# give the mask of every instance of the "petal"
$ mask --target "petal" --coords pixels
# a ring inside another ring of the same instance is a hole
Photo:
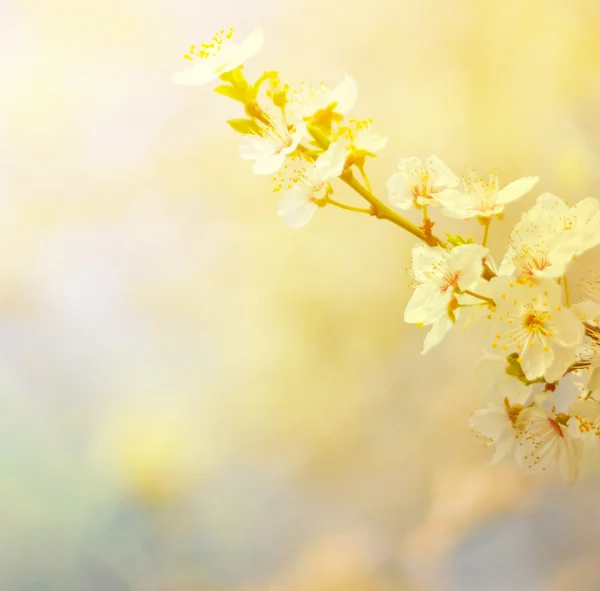
[[[512,276],[516,268],[513,263],[513,259],[515,254],[510,246],[508,250],[503,258],[498,268],[498,275],[508,277]]]
[[[286,193],[279,204],[278,215],[283,217],[287,226],[297,229],[302,227],[308,223],[318,208],[316,204],[310,200],[312,194],[309,188],[297,184],[288,191]]]
[[[215,58],[207,58],[190,67],[176,73],[172,76],[172,81],[178,84],[193,86],[200,86],[218,78],[219,74],[218,54]],[[223,65],[227,62],[223,61]]]
[[[404,313],[404,321],[408,323],[428,324],[432,324],[437,321],[441,317],[446,315],[447,307],[451,297],[451,292],[442,293],[437,285],[430,283],[425,283],[417,287],[408,303]]]
[[[502,408],[492,407],[488,406],[488,408],[480,409],[472,413],[469,419],[469,425],[474,431],[487,437],[493,440],[497,440],[505,429],[510,426],[507,414]]]
[[[596,198],[588,197],[580,201],[573,206],[570,211],[570,215],[577,218],[579,220],[584,223],[588,223],[598,211],[600,204]]]
[[[437,201],[442,205],[444,214],[448,217],[459,219],[469,219],[478,214],[473,208],[472,200],[468,196],[453,188],[449,188],[440,192],[436,197]]]
[[[357,136],[355,144],[357,149],[374,156],[384,149],[388,142],[388,138],[377,134],[368,129],[360,131]]]
[[[434,172],[432,183],[438,187],[453,187],[457,185],[459,181],[458,177],[435,155],[431,155],[426,160],[426,166],[430,171]]]
[[[285,154],[281,153],[262,157],[257,159],[256,160],[252,168],[252,172],[257,175],[267,175],[275,173],[281,168],[284,163],[286,156]]]
[[[273,155],[275,151],[273,144],[265,140],[260,136],[252,134],[247,134],[243,136],[239,147],[240,157],[245,160],[255,160],[262,157]]]
[[[546,192],[537,197],[536,203],[532,209],[528,212],[533,219],[538,219],[541,217],[549,218],[550,217],[558,221],[569,215],[569,208],[565,202],[555,195],[548,192]]]
[[[403,173],[395,173],[387,182],[386,186],[388,191],[388,197],[391,205],[396,208],[405,210],[411,208],[413,204],[412,194],[408,185],[406,177]]]
[[[347,114],[352,108],[357,100],[358,92],[356,81],[353,77],[346,75],[342,81],[331,90],[330,95],[330,102],[333,103],[333,102],[337,103],[336,111],[342,114]]]
[[[495,447],[495,452],[489,464],[495,464],[497,463],[509,455],[513,450],[516,443],[516,439],[511,428],[504,431],[497,441]]]
[[[303,139],[308,136],[308,132],[306,124],[302,121],[298,121],[293,124],[294,126],[294,130],[291,134],[292,141],[292,145],[286,151],[286,153],[290,153],[294,151]]]
[[[512,182],[499,191],[496,202],[504,205],[517,199],[529,192],[537,183],[539,181],[539,177],[535,176],[521,178]]]
[[[426,353],[442,341],[446,333],[452,328],[453,324],[447,315],[445,315],[432,325],[432,327],[425,339],[422,354]]]
[[[559,443],[559,448],[557,456],[558,465],[561,476],[566,483],[571,483],[575,482],[579,474],[579,467],[583,451],[583,441],[579,439],[574,439],[567,434],[567,429],[562,429],[565,435]]]
[[[556,343],[564,347],[573,347],[578,345],[583,341],[584,333],[584,328],[583,324],[572,310],[568,308],[563,308],[552,312],[551,318],[547,323],[552,332],[552,342]]]
[[[576,360],[576,347],[567,348],[567,347],[555,346],[552,348],[554,357],[544,374],[544,379],[550,383],[557,381],[565,374],[568,369]]]
[[[263,32],[259,27],[250,33],[239,46],[239,50],[242,63],[251,57],[255,56],[262,48],[264,44],[264,36]]]
[[[467,244],[455,247],[450,254],[448,263],[451,269],[459,272],[458,284],[461,290],[466,290],[470,289],[477,283],[481,276],[483,269],[483,264],[482,260],[488,252],[488,248],[475,244]]]
[[[427,283],[431,282],[431,273],[436,269],[447,267],[447,254],[445,250],[438,246],[428,246],[424,244],[418,244],[412,248],[412,270],[414,278],[421,283]]]
[[[331,143],[327,150],[320,155],[315,162],[315,166],[317,177],[320,182],[325,182],[340,176],[344,168],[347,155],[345,141],[340,140]]]
[[[521,356],[521,367],[525,375],[528,380],[534,380],[543,376],[547,369],[552,363],[554,356],[552,348],[549,347],[545,348],[543,344],[537,339],[532,346],[525,346]]]

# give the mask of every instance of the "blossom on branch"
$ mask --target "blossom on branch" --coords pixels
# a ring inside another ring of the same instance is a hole
[[[479,282],[483,269],[483,259],[489,250],[479,245],[469,244],[458,246],[451,250],[419,244],[412,249],[412,273],[417,285],[404,313],[404,321],[432,327],[425,340],[423,354],[440,342],[448,330],[452,327],[462,292],[472,289]]]
[[[539,180],[539,177],[531,176],[522,178],[512,182],[500,190],[497,172],[492,172],[488,181],[478,177],[474,173],[462,179],[462,187],[446,189],[438,195],[438,200],[443,208],[443,213],[449,217],[461,219],[470,219],[474,217],[485,218],[502,214],[504,206],[529,192]]]
[[[526,408],[519,414],[517,425],[521,432],[519,436],[519,444],[516,449],[516,459],[521,467],[536,470],[545,470],[554,463],[558,466],[561,477],[568,483],[574,482],[577,478],[583,451],[583,442],[580,438],[573,436],[576,428],[575,420],[566,413],[558,413],[547,395],[539,394],[533,405]]]
[[[584,326],[575,313],[569,308],[562,306],[560,288],[554,281],[546,280],[533,284],[520,284],[511,278],[497,276],[490,281],[491,296],[496,305],[488,317],[492,323],[491,329],[494,335],[492,347],[503,351],[507,354],[515,352],[519,355],[518,360],[526,378],[531,381],[543,377],[550,382],[558,380],[575,360],[577,347],[582,343],[584,335]]]
[[[485,445],[495,446],[495,452],[491,462],[495,463],[509,455],[515,451],[519,429],[517,425],[518,418],[532,391],[532,387],[526,385],[513,376],[507,374],[507,360],[503,357],[488,355],[481,360],[477,366],[475,372],[478,382],[484,384],[484,399],[487,406],[472,413],[469,420],[469,424],[472,430],[480,436],[484,437]]]
[[[191,66],[174,74],[173,81],[179,84],[195,86],[201,86],[237,68],[250,58],[256,55],[262,49],[264,38],[261,29],[256,29],[246,38],[239,45],[233,41],[233,28],[226,33],[224,30],[214,36],[211,42],[202,44],[198,47],[191,45],[189,52],[184,56],[188,60],[194,62]]]
[[[291,117],[303,119],[313,124],[318,125],[325,123],[330,125],[332,120],[340,121],[351,111],[358,97],[358,91],[355,79],[347,75],[332,90],[322,84],[316,87],[303,84],[300,89],[291,93],[285,109]]]
[[[399,171],[388,180],[387,185],[389,201],[393,207],[402,210],[407,210],[413,207],[419,208],[426,206],[437,205],[440,192],[445,189],[456,186],[459,180],[444,163],[432,154],[422,162],[420,158],[412,157],[401,160],[398,165]]]
[[[271,117],[268,124],[258,121],[254,121],[255,133],[244,134],[240,146],[240,155],[242,159],[255,161],[252,168],[253,173],[259,175],[272,174],[280,170],[288,156],[292,154],[307,134],[307,129],[305,123],[301,121],[288,125],[282,117]]]
[[[306,225],[320,206],[319,202],[326,199],[332,192],[330,181],[340,176],[344,170],[347,154],[344,141],[338,141],[330,145],[328,149],[319,156],[314,163],[307,163],[304,169],[298,172],[279,204],[278,215],[282,216],[287,226],[298,229]]]
[[[519,273],[519,280],[524,282],[541,278],[556,278],[563,275],[569,262],[575,257],[600,243],[600,214],[598,201],[593,198],[584,199],[571,208],[559,198],[549,193],[545,193],[538,197],[535,206],[525,213],[515,227],[510,237],[509,248],[499,267],[499,273],[503,275],[511,275],[515,272]]]

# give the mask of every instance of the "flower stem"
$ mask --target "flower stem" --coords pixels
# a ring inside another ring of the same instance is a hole
[[[385,219],[397,225],[410,233],[430,246],[437,246],[445,244],[441,239],[433,235],[429,238],[424,231],[408,220],[398,214],[392,209],[379,200],[376,196],[359,182],[354,176],[351,170],[347,169],[339,178],[353,189],[362,197],[371,204],[371,211],[374,216],[380,219]]]
[[[323,204],[333,205],[339,208],[344,209],[350,211],[372,215],[373,213],[372,209],[362,208],[347,205],[327,197]]]
[[[562,276],[563,282],[563,286],[564,290],[565,302],[566,307],[570,307],[570,298],[568,285],[566,273]]]
[[[369,192],[373,193],[373,190],[365,170],[364,163],[364,161],[360,166],[356,166],[359,170],[364,181],[365,185]]]
[[[484,231],[482,241],[482,246],[486,246],[488,240],[489,230],[491,223],[491,218],[488,217],[483,224],[484,226]]]

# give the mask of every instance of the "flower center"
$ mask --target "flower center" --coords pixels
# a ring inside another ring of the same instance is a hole
[[[534,275],[536,271],[542,271],[549,266],[548,254],[546,251],[522,245],[519,252],[513,257],[513,262],[514,266],[523,271],[523,274],[530,277]]]
[[[442,278],[442,282],[440,288],[441,292],[444,293],[449,289],[457,286],[460,277],[460,273],[455,271],[451,271],[446,273]]]
[[[426,168],[420,167],[415,170],[416,181],[411,188],[413,199],[421,198],[422,199],[432,199],[433,194],[439,192],[438,188],[432,185],[430,181],[430,171]]]
[[[523,405],[519,404],[511,405],[508,397],[504,397],[504,403],[507,416],[512,426],[515,427],[520,413],[524,409]]]
[[[531,310],[525,314],[523,318],[522,324],[526,331],[531,334],[540,333],[546,334],[545,324],[549,317],[547,312],[536,310]]]

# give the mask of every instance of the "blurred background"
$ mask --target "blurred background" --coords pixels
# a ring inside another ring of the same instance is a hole
[[[596,0],[423,0],[302,0],[87,0],[0,0],[0,513],[0,589],[10,591],[362,591],[598,590],[600,533],[591,525],[600,518],[595,465],[586,466],[581,482],[569,488],[551,476],[526,476],[510,464],[486,465],[490,455],[469,432],[466,416],[482,403],[471,373],[486,339],[478,332],[453,332],[440,348],[420,356],[424,330],[402,324],[403,309],[410,295],[406,272],[413,240],[391,224],[337,210],[322,210],[304,231],[288,230],[276,216],[277,199],[269,179],[257,178],[237,155],[238,138],[224,122],[239,115],[238,106],[206,89],[171,84],[189,46],[232,24],[240,37],[259,25],[265,30],[265,50],[245,66],[249,77],[278,68],[284,81],[337,83],[346,72],[356,77],[360,93],[354,116],[371,118],[390,143],[369,171],[380,196],[400,157],[436,154],[457,172],[474,165],[482,174],[496,166],[503,184],[524,175],[540,175],[542,182],[491,229],[491,247],[499,259],[513,223],[540,192],[549,190],[570,201],[598,194],[600,135],[600,6]],[[445,223],[444,228],[478,236],[479,227]],[[578,263],[582,274],[599,262],[593,253]]]

